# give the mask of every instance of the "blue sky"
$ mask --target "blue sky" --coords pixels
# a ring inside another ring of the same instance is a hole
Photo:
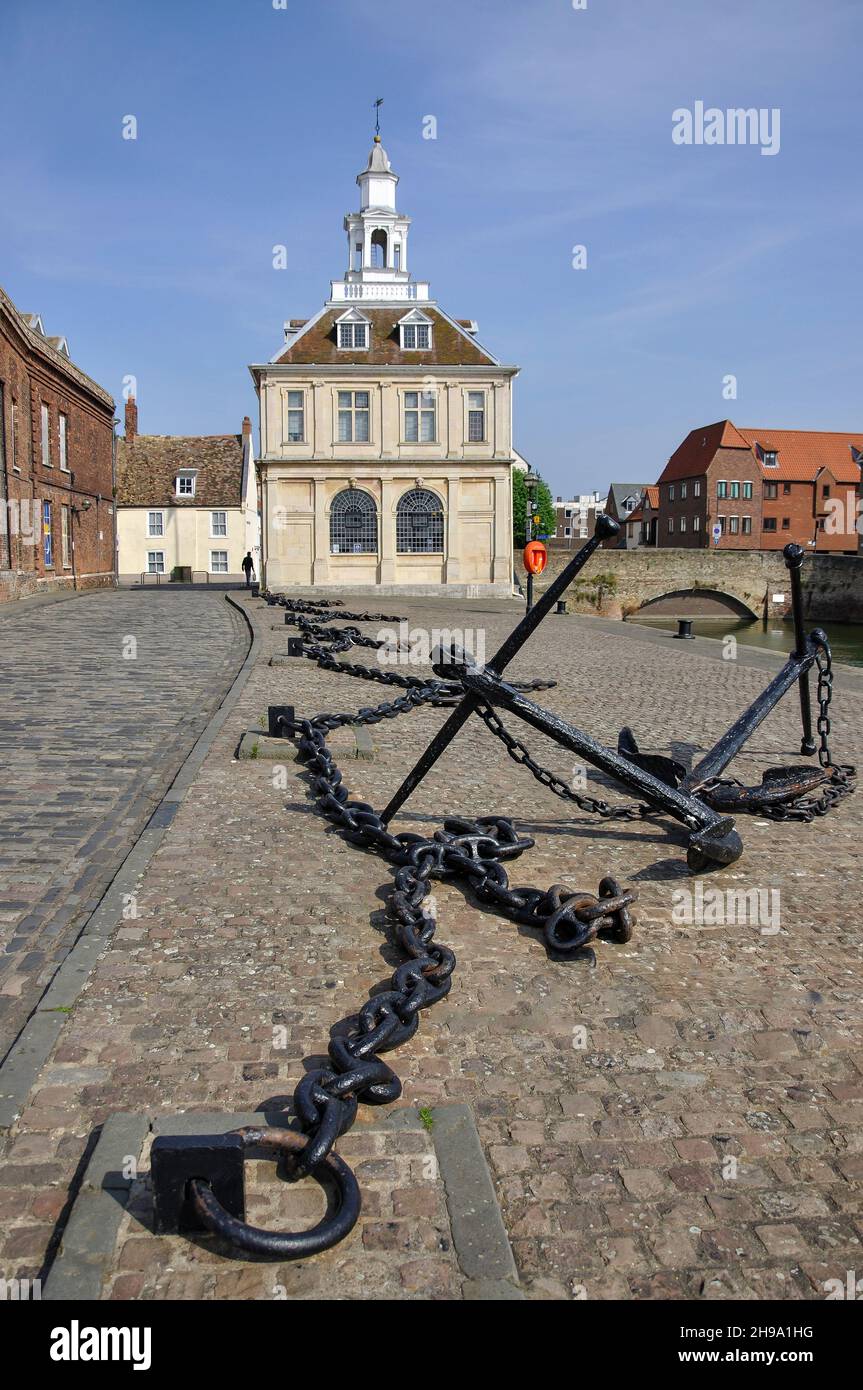
[[[744,426],[863,429],[861,294],[861,166],[863,6],[852,0],[589,0],[581,11],[568,0],[288,0],[281,11],[269,0],[39,0],[1,0],[0,282],[21,309],[42,312],[47,332],[67,334],[75,360],[120,399],[125,374],[136,376],[143,433],[216,433],[234,431],[256,404],[246,366],[275,352],[285,317],[312,315],[347,265],[342,215],[358,205],[355,177],[371,146],[374,97],[385,97],[381,128],[399,183],[400,209],[412,215],[411,268],[452,315],[478,319],[481,337],[504,361],[520,364],[515,407],[516,444],[559,494],[606,486],[610,480],[652,481],[688,429],[727,416]],[[781,146],[773,157],[752,146],[673,144],[672,112],[701,100],[706,106],[780,108]],[[272,246],[288,246],[288,269],[273,269]],[[128,113],[139,121],[136,142],[120,138]],[[424,115],[438,118],[438,139],[422,139]],[[587,246],[587,269],[572,269],[574,245]],[[737,400],[723,399],[723,378],[737,376]]]

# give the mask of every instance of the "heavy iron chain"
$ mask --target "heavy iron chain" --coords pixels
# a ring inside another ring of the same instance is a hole
[[[817,697],[819,710],[817,726],[820,742],[818,753],[820,765],[831,772],[829,783],[816,795],[803,795],[792,801],[780,804],[760,802],[756,798],[736,807],[737,811],[762,816],[776,821],[810,823],[817,817],[828,814],[843,798],[854,791],[856,770],[852,764],[834,764],[829,746],[831,724],[829,713],[833,688],[832,658],[829,646],[820,644],[815,658],[819,673]],[[491,732],[502,741],[510,757],[518,764],[527,768],[538,781],[556,795],[575,804],[583,811],[608,819],[637,820],[655,813],[649,805],[637,802],[614,806],[601,799],[577,793],[565,782],[534,759],[525,745],[508,731],[494,709],[487,704],[479,704],[476,711]],[[712,779],[699,789],[699,796],[710,805],[710,791],[722,787],[742,786],[739,779]]]
[[[477,706],[477,713],[492,733],[502,741],[510,757],[518,764],[524,767],[544,786],[558,796],[573,803],[585,812],[609,819],[636,820],[655,813],[648,804],[637,802],[615,807],[601,799],[581,794],[575,791],[564,781],[535,761],[525,745],[508,731],[494,709],[488,704],[482,703]]]
[[[828,643],[819,643],[816,655],[818,674],[817,699],[819,710],[816,728],[819,736],[818,760],[822,768],[830,772],[830,780],[819,794],[802,797],[792,804],[778,805],[761,805],[757,813],[776,821],[812,822],[815,818],[828,814],[841,800],[855,790],[856,769],[852,764],[834,764],[829,744],[831,728],[830,709],[833,693],[832,653]]]
[[[309,1141],[296,1162],[296,1173],[307,1174],[323,1162],[338,1137],[353,1123],[358,1103],[389,1104],[401,1094],[401,1082],[379,1056],[411,1038],[417,1029],[420,1011],[447,995],[456,961],[453,951],[433,941],[437,921],[423,908],[434,878],[466,878],[474,897],[515,920],[542,930],[548,950],[558,958],[572,957],[598,936],[623,943],[632,935],[634,891],[623,891],[611,876],[601,879],[598,896],[556,884],[547,891],[531,887],[511,888],[502,861],[517,857],[536,842],[530,837],[519,835],[506,817],[486,816],[470,820],[450,818],[430,838],[408,832],[393,835],[368,803],[352,800],[326,741],[327,731],[344,723],[373,723],[439,699],[436,682],[415,688],[401,699],[352,716],[321,715],[309,720],[279,718],[285,733],[299,737],[298,753],[313,774],[313,788],[323,815],[336,824],[351,843],[376,850],[397,865],[394,887],[387,900],[387,914],[395,924],[396,937],[409,959],[393,973],[390,990],[374,996],[359,1010],[358,1023],[337,1028],[328,1048],[331,1066],[306,1073],[293,1094],[296,1110]]]
[[[328,1050],[331,1065],[308,1072],[295,1088],[294,1105],[308,1142],[292,1161],[296,1177],[320,1169],[338,1137],[352,1125],[359,1103],[387,1105],[401,1096],[401,1082],[379,1055],[414,1037],[422,1010],[446,996],[456,962],[454,952],[433,940],[437,921],[424,905],[434,879],[461,878],[478,900],[517,921],[542,930],[548,950],[556,959],[571,959],[597,938],[626,943],[633,932],[635,891],[624,891],[610,875],[601,880],[597,896],[557,884],[547,890],[511,886],[502,861],[518,857],[536,841],[519,833],[505,817],[448,818],[430,838],[409,832],[392,834],[368,802],[353,801],[326,741],[329,731],[347,724],[373,724],[425,705],[450,705],[457,683],[398,676],[396,684],[408,683],[404,697],[352,714],[321,714],[311,719],[278,718],[284,734],[298,739],[298,754],[311,773],[319,807],[351,843],[377,851],[396,866],[394,885],[385,906],[407,960],[395,970],[388,990],[372,997],[360,1010],[356,1022],[346,1020],[334,1030]],[[376,679],[397,676],[337,662],[318,644],[304,652],[324,666]],[[531,682],[533,688],[555,682]]]

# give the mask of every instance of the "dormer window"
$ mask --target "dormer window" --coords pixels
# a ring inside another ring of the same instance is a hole
[[[195,471],[183,471],[177,475],[175,484],[177,497],[190,498],[195,496],[196,476]]]
[[[433,345],[432,336],[432,321],[422,313],[415,310],[400,320],[399,324],[401,349],[407,351],[430,351]]]
[[[339,350],[368,350],[370,338],[370,321],[356,310],[350,310],[336,321],[337,342]]]
[[[339,348],[346,348],[367,349],[367,324],[349,324],[339,324]]]
[[[402,330],[402,348],[409,350],[426,350],[430,349],[431,331],[429,325],[405,325]]]
[[[773,450],[765,450],[763,456],[763,462],[765,467],[777,467],[778,465],[777,451]]]

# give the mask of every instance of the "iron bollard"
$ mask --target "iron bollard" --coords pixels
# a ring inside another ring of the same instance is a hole
[[[286,725],[282,723],[283,718],[287,723],[287,727],[291,726],[295,718],[295,707],[287,705],[270,705],[268,709],[268,736],[277,738],[290,737],[286,730]]]
[[[692,629],[692,620],[686,619],[678,619],[678,632],[672,635],[677,639],[690,640],[694,640]]]
[[[566,615],[567,613],[566,601],[563,599],[558,599],[556,607],[556,615]]]

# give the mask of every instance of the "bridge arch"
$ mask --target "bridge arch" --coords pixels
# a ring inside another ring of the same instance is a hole
[[[735,595],[719,589],[697,586],[697,587],[668,590],[645,598],[637,610],[638,616],[661,616],[718,618],[729,616],[756,621],[760,616],[751,606]]]

